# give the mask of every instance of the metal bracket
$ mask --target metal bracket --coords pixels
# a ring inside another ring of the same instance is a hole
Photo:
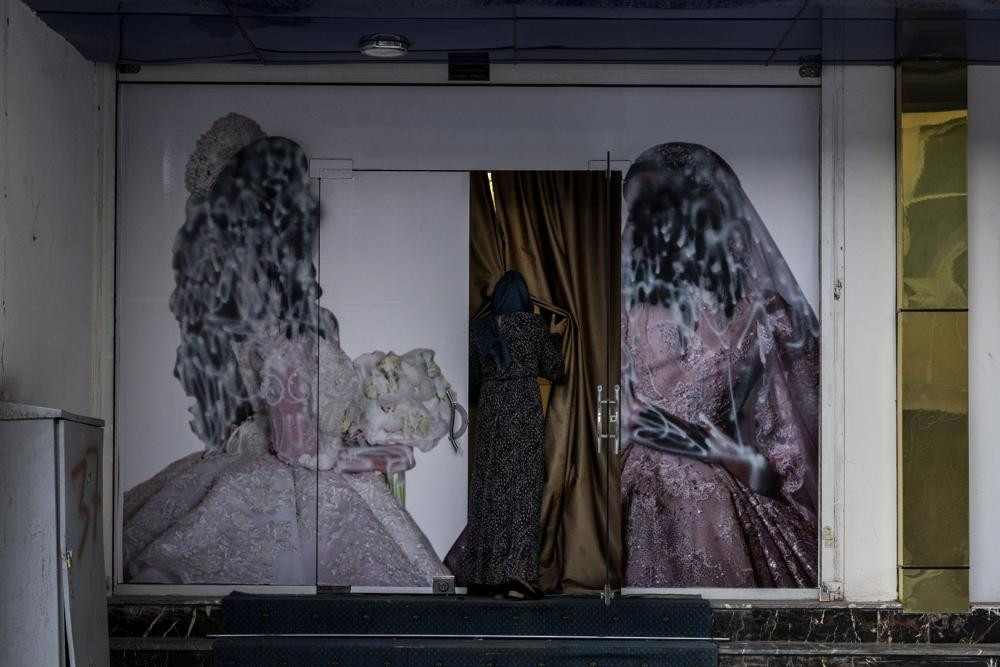
[[[460,446],[458,440],[467,430],[469,423],[469,418],[468,413],[464,407],[456,401],[450,388],[446,392],[446,396],[450,404],[451,412],[450,417],[448,438],[455,452],[460,451]],[[462,419],[461,427],[456,431],[455,425],[456,415],[460,415]]]
[[[822,63],[820,57],[815,55],[801,56],[799,60],[799,76],[802,78],[820,78],[822,74]]]
[[[452,595],[456,593],[455,577],[450,575],[434,576],[433,579],[433,587],[432,585],[433,594],[440,595]]]
[[[594,171],[607,172],[610,166],[610,171],[616,171],[627,172],[632,162],[628,160],[610,160],[606,159],[593,159],[588,161],[588,171]]]
[[[602,440],[606,437],[603,433],[603,405],[607,402],[602,399],[603,385],[598,384],[596,388],[597,431],[596,446],[597,455],[602,453]]]
[[[825,602],[841,601],[844,599],[843,586],[842,582],[835,580],[821,582],[819,600]]]
[[[836,541],[833,529],[831,526],[824,526],[822,530],[823,546],[825,548],[835,548]]]

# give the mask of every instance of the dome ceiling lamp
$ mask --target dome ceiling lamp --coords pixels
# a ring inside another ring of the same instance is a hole
[[[408,52],[409,46],[408,40],[404,37],[400,35],[379,33],[363,36],[359,43],[359,49],[362,54],[373,57],[382,58],[393,58],[403,56]]]

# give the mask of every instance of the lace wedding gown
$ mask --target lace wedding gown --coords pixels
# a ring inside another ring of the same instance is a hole
[[[625,585],[637,587],[815,587],[818,577],[818,532],[819,328],[817,319],[784,258],[729,165],[711,150],[695,144],[669,143],[646,150],[630,169],[625,186],[630,214],[622,236],[623,290],[622,339],[624,445],[621,476]]]
[[[641,306],[623,321],[623,348],[630,358],[636,390],[648,403],[690,423],[727,424],[732,396],[731,369],[751,355],[766,358],[765,374],[751,391],[755,398],[743,416],[750,446],[766,457],[782,481],[773,498],[753,492],[722,465],[626,441],[622,459],[622,495],[625,543],[626,585],[644,587],[814,587],[818,557],[815,508],[817,411],[807,402],[818,381],[818,346],[811,344],[793,364],[774,351],[794,337],[788,320],[775,303],[771,313],[755,312],[748,302],[739,305],[727,330],[747,332],[738,345],[728,346],[725,337],[712,334],[704,312],[700,336],[685,343],[664,309]]]
[[[449,573],[413,519],[387,488],[386,476],[414,466],[413,448],[430,449],[446,434],[449,414],[445,394],[448,387],[429,350],[415,350],[405,355],[371,353],[353,363],[339,347],[334,322],[331,335],[268,336],[259,342],[240,344],[236,352],[245,385],[257,389],[252,399],[256,413],[235,430],[220,453],[191,453],[124,494],[124,542],[126,580],[139,583],[184,583],[400,586],[429,586],[433,577]]]

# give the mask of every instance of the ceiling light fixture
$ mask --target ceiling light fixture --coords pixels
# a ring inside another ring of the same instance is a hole
[[[362,37],[359,44],[360,51],[365,55],[373,57],[386,58],[400,57],[406,54],[409,48],[409,43],[404,36],[392,34],[373,34]]]

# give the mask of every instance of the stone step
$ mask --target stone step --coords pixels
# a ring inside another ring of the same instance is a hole
[[[1000,667],[1000,644],[862,643],[840,642],[804,642],[736,641],[719,643],[719,666],[724,667],[863,667],[882,665],[895,667],[910,666]]]
[[[214,667],[544,667],[716,667],[718,650],[713,642],[701,641],[583,639],[579,638],[553,639],[440,639],[408,638],[388,639],[368,637],[269,637],[238,636],[217,638],[213,647]]]
[[[723,667],[864,667],[883,665],[888,667],[941,665],[945,666],[1000,667],[1000,644],[941,644],[913,643],[899,644],[871,643],[775,642],[718,642],[718,666]],[[112,667],[148,667],[166,665],[173,667],[214,667],[212,652],[214,640],[206,638],[174,638],[131,637],[111,639]]]
[[[637,637],[710,639],[711,607],[707,601],[694,597],[640,597],[616,598],[607,606],[597,597],[549,596],[539,600],[516,600],[481,597],[421,595],[353,595],[347,594],[291,595],[262,595],[232,594],[223,600],[223,633],[233,635],[264,634],[307,634],[441,636]]]

